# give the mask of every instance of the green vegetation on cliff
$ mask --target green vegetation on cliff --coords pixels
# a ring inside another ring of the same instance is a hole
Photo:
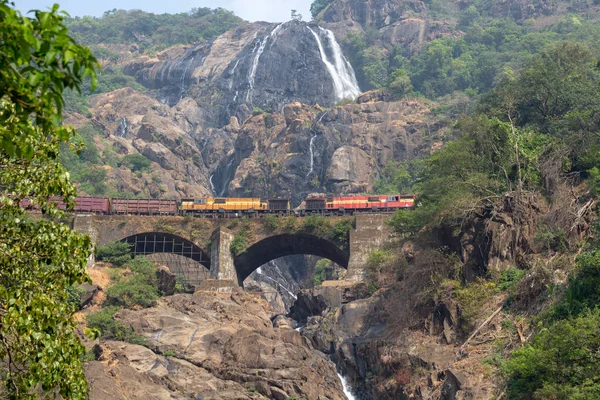
[[[141,10],[119,10],[115,9],[105,12],[103,16],[99,18],[87,16],[66,19],[66,24],[73,36],[78,42],[88,45],[104,43],[105,44],[134,44],[141,50],[157,51],[178,44],[189,44],[205,40],[211,40],[244,21],[229,11],[222,8],[211,9],[203,7],[192,9],[188,12],[175,14],[156,14],[145,12]],[[105,51],[98,54],[99,60],[110,56],[110,51],[104,47]]]

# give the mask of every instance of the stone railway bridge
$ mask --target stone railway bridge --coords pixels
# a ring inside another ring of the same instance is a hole
[[[243,285],[244,280],[261,265],[281,257],[302,254],[324,257],[348,270],[345,281],[360,281],[364,280],[368,254],[390,240],[390,230],[385,222],[392,214],[361,214],[351,217],[331,217],[316,220],[323,224],[333,225],[349,221],[352,225],[347,240],[336,240],[324,233],[309,232],[303,224],[303,219],[294,217],[280,217],[276,220],[259,219],[204,219],[185,217],[121,216],[109,216],[78,214],[73,217],[73,228],[89,235],[96,246],[102,246],[117,241],[124,241],[132,244],[132,252],[136,255],[141,254],[153,257],[160,254],[172,257],[159,260],[177,274],[186,276],[192,284],[211,290],[228,290]],[[243,245],[236,255],[232,254],[231,247],[234,240],[239,241],[241,236]]]

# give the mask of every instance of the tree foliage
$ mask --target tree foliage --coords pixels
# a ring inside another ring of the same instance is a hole
[[[57,6],[46,12],[35,11],[33,17],[24,17],[5,0],[0,0],[0,35],[2,43],[0,58],[0,354],[3,381],[9,397],[16,399],[32,399],[60,394],[63,398],[78,399],[87,397],[87,388],[80,359],[86,353],[77,336],[72,316],[74,309],[68,302],[68,288],[87,279],[85,267],[91,243],[88,237],[77,233],[55,219],[62,214],[48,199],[59,194],[69,204],[76,192],[58,158],[60,144],[68,141],[74,133],[72,128],[60,125],[63,106],[63,91],[67,89],[78,90],[86,77],[91,78],[91,85],[95,84],[97,63],[88,48],[78,46],[69,35]],[[29,196],[49,218],[36,219],[28,218],[19,202]]]
[[[136,44],[141,50],[159,50],[178,44],[188,44],[204,40],[211,40],[244,21],[230,11],[220,8],[212,9],[203,7],[193,9],[186,13],[168,14],[156,14],[145,12],[141,10],[113,10],[105,12],[103,16],[99,18],[87,16],[66,19],[66,24],[77,41],[88,45],[102,43]]]

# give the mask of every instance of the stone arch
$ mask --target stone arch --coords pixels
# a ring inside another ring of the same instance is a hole
[[[339,245],[332,241],[314,235],[301,233],[299,234],[281,234],[268,237],[252,245],[242,253],[235,257],[234,262],[240,287],[247,277],[260,266],[270,261],[286,256],[302,254],[313,255],[329,259],[344,268],[348,268],[349,253],[343,250]]]
[[[132,235],[124,238],[119,241],[132,244],[132,255],[145,255],[159,253],[168,253],[177,254],[191,259],[201,264],[210,271],[210,257],[207,252],[191,241],[174,234],[161,232],[146,232]]]

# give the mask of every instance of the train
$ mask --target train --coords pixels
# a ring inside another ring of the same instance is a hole
[[[357,212],[390,212],[400,209],[412,209],[415,204],[415,195],[409,194],[393,194],[391,195],[349,195],[318,197],[309,197],[304,200],[301,206],[295,209],[291,208],[291,200],[279,198],[266,199],[256,198],[234,198],[210,197],[195,199],[170,200],[152,199],[103,198],[95,197],[75,197],[73,209],[69,211],[109,215],[159,215],[174,216],[178,215],[205,216],[236,216],[264,214],[283,214],[306,215],[314,214],[329,215],[351,215]],[[56,204],[57,208],[67,211],[67,207],[60,197],[54,197],[49,199]],[[22,208],[34,210],[38,207],[28,199],[23,199],[20,204]]]

